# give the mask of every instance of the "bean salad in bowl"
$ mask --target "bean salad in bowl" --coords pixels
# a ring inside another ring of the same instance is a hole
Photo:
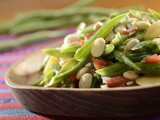
[[[34,86],[48,87],[71,88],[101,88],[105,89],[119,87],[145,86],[152,85],[160,85],[160,20],[160,13],[153,10],[149,9],[149,12],[131,10],[127,13],[121,14],[117,16],[112,16],[101,18],[94,23],[89,25],[83,22],[78,26],[76,32],[68,35],[65,37],[62,46],[55,48],[47,49],[42,50],[46,55],[44,62],[44,66],[42,70],[42,77]]]

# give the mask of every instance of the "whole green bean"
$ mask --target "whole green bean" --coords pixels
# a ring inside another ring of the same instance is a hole
[[[34,33],[27,35],[23,36],[19,38],[18,39],[18,40],[10,42],[5,42],[0,44],[0,51],[8,50],[19,46],[23,46],[27,44],[30,44],[46,40],[47,39],[49,39],[59,37],[66,35],[67,32],[65,31],[54,31],[56,32],[52,31],[42,31]]]
[[[101,17],[105,16],[109,16],[110,13],[116,12],[118,14],[128,11],[128,9],[122,9],[122,11],[120,10],[112,9],[108,9],[97,7],[88,7],[80,10],[70,9],[51,10],[46,10],[33,12],[25,13],[24,15],[24,13],[17,16],[16,17],[15,19],[9,22],[4,25],[0,25],[0,33],[8,33],[10,30],[12,34],[12,31],[14,31],[9,29],[13,29],[11,28],[16,27],[18,30],[19,26],[18,28],[19,25],[26,26],[26,24],[31,24],[30,26],[32,29],[32,25],[34,25],[44,24],[48,23],[43,21],[54,20],[56,20],[64,17],[65,18],[69,18],[75,15],[81,15],[79,16],[88,15],[95,15]],[[34,21],[34,23],[39,22],[36,24],[32,24]],[[85,21],[85,19],[84,17],[82,21]],[[48,28],[53,28],[51,24],[51,27]],[[64,26],[66,26],[62,24],[60,27],[63,25]],[[54,24],[53,27],[54,29]],[[31,32],[33,31],[28,31]],[[136,6],[135,8],[137,8]],[[48,26],[50,26],[49,24]],[[47,28],[49,27],[45,27]],[[139,7],[138,8],[139,10]],[[63,21],[62,22],[63,24]],[[29,28],[29,25],[28,26]],[[21,30],[21,27],[20,28]]]
[[[151,9],[148,9],[153,16],[159,19],[160,19],[160,13],[157,12]]]
[[[69,9],[73,8],[77,9],[90,5],[90,4],[95,2],[99,0],[80,0],[77,2],[72,4],[72,5],[66,7]]]
[[[88,21],[89,23],[88,18],[87,16],[74,16],[71,18],[60,18],[55,20],[45,21],[40,21],[32,22],[24,24],[19,25],[14,27],[10,29],[10,33],[15,35],[20,34],[21,34],[34,31],[48,29],[52,29],[60,27],[69,26],[74,25],[85,20],[87,23]]]

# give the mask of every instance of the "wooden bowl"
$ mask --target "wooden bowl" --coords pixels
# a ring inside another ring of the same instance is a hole
[[[17,103],[26,109],[37,113],[53,115],[67,116],[82,117],[120,117],[135,116],[151,114],[156,113],[156,114],[160,113],[160,86],[140,87],[141,86],[135,87],[114,88],[108,89],[89,89],[67,88],[51,88],[35,87],[30,85],[39,79],[40,75],[41,74],[37,73],[37,72],[41,65],[42,60],[44,56],[42,53],[35,53],[16,64],[9,70],[6,76],[6,83],[10,88]]]

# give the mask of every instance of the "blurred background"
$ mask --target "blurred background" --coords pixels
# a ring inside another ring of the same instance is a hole
[[[13,16],[20,12],[25,12],[34,10],[45,9],[52,9],[63,8],[63,7],[71,4],[77,1],[78,0],[0,0],[0,15],[1,15],[0,19],[0,23],[4,22],[12,18],[13,18]],[[98,2],[92,4],[92,6],[98,6],[108,8],[114,8],[118,7],[119,8],[134,5],[144,5],[146,9],[147,8],[151,8],[155,10],[160,11],[160,1],[158,0],[97,0]]]

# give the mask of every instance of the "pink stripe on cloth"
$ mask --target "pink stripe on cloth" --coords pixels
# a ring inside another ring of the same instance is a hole
[[[5,84],[1,85],[0,84],[0,89],[8,89],[9,87]]]
[[[0,99],[5,98],[13,98],[13,95],[10,93],[3,93],[5,94],[0,94]]]
[[[7,104],[0,104],[0,110],[9,109],[24,109],[16,103],[12,104],[13,103],[9,103]]]
[[[35,115],[37,116],[20,116],[6,117],[1,117],[0,120],[54,120],[54,119],[41,116]]]

